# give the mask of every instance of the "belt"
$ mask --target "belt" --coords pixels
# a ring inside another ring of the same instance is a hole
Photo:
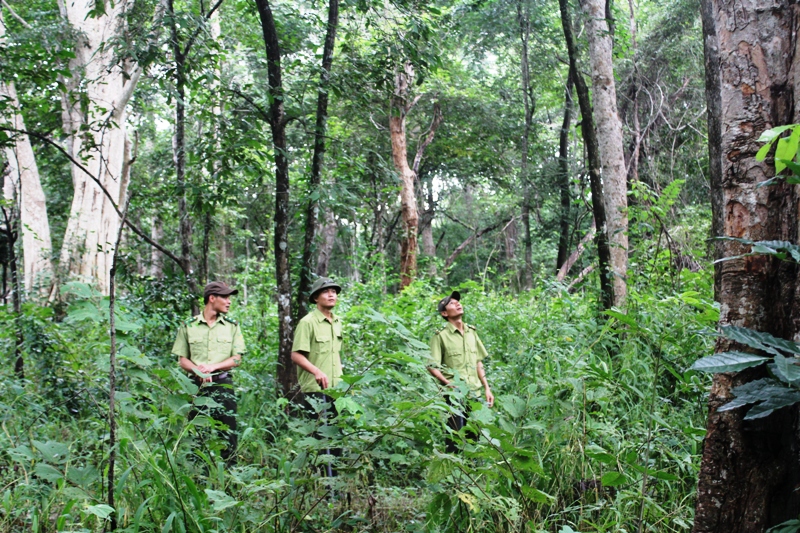
[[[223,373],[216,374],[211,376],[212,384],[232,377],[229,372],[221,372]],[[199,383],[203,383],[203,379],[196,375],[192,375],[194,380]]]

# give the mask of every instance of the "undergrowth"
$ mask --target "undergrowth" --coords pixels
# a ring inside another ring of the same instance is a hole
[[[542,531],[689,531],[692,522],[694,495],[704,423],[706,377],[687,370],[696,358],[712,351],[717,313],[711,301],[710,273],[682,271],[663,283],[639,286],[632,280],[627,312],[598,312],[595,294],[567,293],[563,285],[543,285],[521,296],[494,291],[472,281],[461,285],[467,322],[475,325],[489,352],[487,374],[498,401],[492,410],[475,401],[470,423],[480,436],[455,456],[444,452],[446,414],[451,409],[424,368],[428,339],[443,322],[433,311],[445,288],[419,281],[398,295],[385,295],[373,285],[348,284],[337,310],[345,322],[345,379],[333,393],[340,415],[332,425],[320,429],[307,419],[296,418],[275,392],[275,317],[267,295],[252,286],[248,303],[236,302],[233,313],[245,330],[249,350],[236,376],[241,436],[237,467],[223,469],[212,421],[201,416],[190,423],[186,415],[198,401],[197,388],[181,373],[169,353],[176,326],[183,318],[177,305],[133,284],[119,306],[120,359],[117,418],[119,423],[114,510],[106,505],[109,432],[107,418],[108,349],[107,300],[86,286],[71,284],[65,288],[66,311],[27,306],[21,318],[26,378],[15,377],[11,363],[16,341],[11,312],[2,310],[0,342],[7,359],[0,372],[0,532],[103,531],[115,512],[120,532],[327,531],[537,532]],[[323,448],[343,447],[336,479],[322,478]],[[660,269],[669,269],[667,252],[661,251]],[[641,270],[657,278],[658,270]]]

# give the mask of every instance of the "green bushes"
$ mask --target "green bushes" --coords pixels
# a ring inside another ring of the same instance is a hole
[[[425,368],[428,338],[443,324],[433,310],[443,291],[419,281],[397,296],[384,296],[369,286],[353,285],[343,293],[339,311],[345,318],[345,380],[332,394],[341,416],[328,428],[287,414],[286,401],[276,398],[273,375],[275,358],[271,310],[253,287],[249,304],[233,311],[246,330],[249,352],[236,380],[240,421],[239,465],[226,471],[217,456],[220,445],[207,417],[188,422],[186,415],[198,401],[195,386],[181,374],[169,353],[178,315],[163,305],[158,313],[147,309],[147,301],[134,293],[121,301],[118,325],[121,343],[118,402],[119,439],[116,475],[116,511],[105,506],[108,455],[107,394],[107,302],[84,286],[70,286],[66,316],[60,321],[47,309],[27,307],[24,314],[27,381],[15,380],[9,362],[0,371],[0,502],[0,531],[101,531],[114,511],[122,531],[466,531],[634,531],[684,531],[690,527],[704,416],[705,378],[685,369],[713,345],[716,311],[709,299],[710,273],[680,273],[681,294],[662,289],[632,289],[628,313],[598,314],[593,298],[552,285],[517,296],[494,292],[472,282],[460,285],[468,323],[475,324],[490,354],[486,372],[498,400],[494,410],[475,402],[470,425],[480,436],[457,456],[444,453],[445,418],[449,408]],[[321,449],[343,447],[336,480],[320,478]],[[5,314],[0,342],[10,362],[13,315]]]

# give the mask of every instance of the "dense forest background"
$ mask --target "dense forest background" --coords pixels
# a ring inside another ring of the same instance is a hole
[[[596,0],[323,1],[214,0],[3,0],[0,11],[0,163],[3,172],[0,412],[0,531],[526,531],[689,531],[694,524],[711,378],[689,367],[719,344],[714,260],[724,256],[710,238],[723,235],[766,240],[768,234],[726,232],[711,212],[719,190],[709,115],[701,4],[696,0]],[[237,467],[224,468],[210,418],[186,416],[202,399],[170,354],[177,327],[199,309],[203,284],[220,279],[239,289],[231,314],[243,327],[248,351],[235,373],[240,435]],[[481,437],[456,456],[443,452],[449,406],[426,371],[428,338],[442,325],[434,306],[453,289],[461,290],[467,322],[476,326],[489,352],[487,375],[498,401],[493,409],[475,403],[471,423]],[[293,324],[306,313],[308,288],[317,276],[332,276],[344,286],[336,311],[345,321],[345,382],[331,392],[341,415],[321,432],[289,407],[296,379],[289,358]],[[335,480],[320,476],[321,449],[343,447]],[[793,120],[773,117],[745,130],[754,135]],[[757,523],[774,525],[793,517],[778,510]]]

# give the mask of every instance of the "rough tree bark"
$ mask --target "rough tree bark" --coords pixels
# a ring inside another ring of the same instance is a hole
[[[281,394],[289,396],[297,383],[296,373],[291,358],[291,349],[293,337],[292,308],[292,290],[289,263],[289,163],[287,157],[286,118],[282,83],[281,52],[277,31],[269,0],[256,0],[267,57],[270,124],[272,135],[275,166],[275,179],[274,252],[277,288],[279,350],[276,375]]]
[[[708,137],[714,235],[800,243],[800,195],[796,187],[786,185],[758,188],[759,184],[775,174],[772,167],[753,158],[761,144],[756,141],[766,128],[800,121],[797,105],[800,94],[797,30],[800,8],[794,0],[756,1],[737,3],[721,0],[703,0],[702,5],[708,115]],[[800,504],[800,469],[797,408],[786,408],[758,421],[744,422],[742,409],[718,413],[718,408],[732,398],[731,388],[763,376],[764,369],[753,369],[743,372],[714,375],[709,401],[709,412],[697,493],[694,532],[759,532],[788,519],[796,518]],[[798,266],[762,256],[750,256],[715,264],[715,295],[720,304],[720,324],[742,326],[797,340],[800,336],[800,270]],[[734,241],[716,241],[716,258],[735,256],[750,250]],[[740,348],[721,338],[717,343],[716,352]]]
[[[418,147],[413,164],[408,165],[408,155],[405,117],[418,101],[420,96],[409,101],[410,91],[415,75],[413,65],[408,61],[396,73],[394,90],[391,100],[391,112],[389,120],[393,163],[401,182],[400,196],[403,227],[400,245],[400,260],[401,288],[408,286],[415,279],[417,268],[417,261],[419,218],[415,190],[415,183],[424,150],[433,140],[436,130],[442,121],[442,114],[438,103],[434,104],[434,116],[429,130]]]
[[[628,256],[627,179],[623,150],[622,124],[618,115],[612,53],[613,41],[606,16],[606,0],[581,0],[581,4],[587,19],[586,24],[592,75],[592,92],[602,175],[606,215],[607,233],[611,255],[611,264],[614,305],[621,307],[625,306],[627,260]]]
[[[571,205],[570,188],[570,179],[568,153],[569,143],[569,131],[571,126],[573,102],[572,95],[573,80],[570,72],[567,79],[565,90],[565,97],[564,114],[559,137],[559,184],[561,204],[560,223],[560,231],[556,267],[557,272],[566,260],[569,253],[570,237],[570,209]]]
[[[605,207],[597,135],[594,124],[588,87],[577,66],[577,51],[572,26],[572,22],[568,0],[559,0],[563,31],[564,31],[570,66],[570,76],[574,82],[580,110],[582,117],[582,134],[586,150],[588,170],[592,200],[592,208],[594,219],[597,229],[595,240],[598,251],[598,271],[600,282],[602,304],[606,310],[614,305],[612,284],[609,271],[611,254],[608,242]]]
[[[530,21],[529,13],[524,9],[522,0],[517,1],[517,18],[521,44],[521,66],[522,88],[524,107],[524,123],[521,153],[520,170],[523,192],[521,211],[521,218],[523,226],[524,268],[522,279],[523,289],[530,290],[532,286],[532,246],[530,220],[531,186],[528,174],[528,157],[530,138],[535,107],[530,80],[528,56],[529,51]]]
[[[300,276],[297,296],[296,311],[296,320],[304,316],[308,311],[308,298],[312,282],[311,277],[311,267],[315,252],[315,244],[318,225],[319,198],[322,169],[325,151],[325,140],[328,110],[328,99],[330,78],[338,20],[339,0],[329,0],[328,17],[326,33],[323,49],[322,63],[317,94],[317,105],[311,171],[309,178],[309,195],[305,211],[305,224],[303,252],[300,267]]]

